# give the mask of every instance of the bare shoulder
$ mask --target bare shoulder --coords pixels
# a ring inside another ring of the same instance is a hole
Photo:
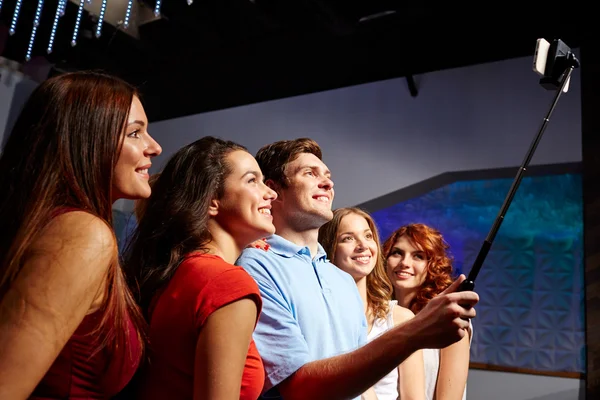
[[[399,324],[407,321],[411,319],[415,316],[413,312],[410,310],[404,307],[398,305],[394,305],[393,312],[394,324]]]
[[[115,254],[117,247],[115,236],[109,225],[98,217],[83,211],[73,211],[61,215],[51,220],[31,246],[30,256],[27,261],[36,264],[38,268],[41,261],[44,265],[60,267],[52,269],[54,273],[62,272],[68,274],[73,273],[82,277],[87,276],[93,280],[98,276],[105,274]]]
[[[83,247],[92,250],[107,250],[112,252],[116,247],[115,237],[109,225],[99,218],[89,213],[81,211],[73,211],[61,215],[53,219],[46,227],[34,245],[60,245],[68,248],[72,245],[79,247]]]

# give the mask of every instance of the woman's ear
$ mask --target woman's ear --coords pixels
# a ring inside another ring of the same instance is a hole
[[[214,199],[212,200],[211,201],[208,210],[209,216],[214,217],[218,214],[219,202],[218,200]]]

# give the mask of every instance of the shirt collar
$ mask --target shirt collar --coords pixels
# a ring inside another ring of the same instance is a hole
[[[267,242],[270,246],[269,250],[271,250],[275,253],[286,258],[290,258],[297,254],[310,256],[310,251],[307,246],[300,246],[276,234],[272,234],[267,240]],[[327,259],[327,255],[323,247],[318,243],[318,250],[316,255],[315,260]]]

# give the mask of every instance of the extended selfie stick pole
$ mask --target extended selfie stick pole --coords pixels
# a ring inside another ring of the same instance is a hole
[[[504,201],[496,218],[489,232],[467,277],[461,284],[458,291],[473,291],[475,284],[475,280],[492,245],[494,239],[504,219],[504,217],[512,201],[524,174],[531,160],[545,130],[556,105],[569,79],[574,68],[579,67],[579,62],[571,52],[566,56],[567,68],[563,74],[560,86],[557,91],[549,111],[543,120],[542,124],[529,149]]]

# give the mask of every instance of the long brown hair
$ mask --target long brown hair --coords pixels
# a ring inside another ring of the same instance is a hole
[[[148,201],[148,198],[143,198],[135,200],[134,205],[134,215],[136,220],[139,221],[142,219],[145,212]],[[148,182],[149,186],[152,188],[154,184],[160,175],[160,172],[159,172],[149,177]]]
[[[365,219],[373,234],[373,237],[376,244],[378,253],[374,269],[366,278],[367,296],[367,306],[374,319],[381,318],[386,318],[389,311],[389,301],[392,295],[392,286],[386,274],[381,246],[378,231],[374,222],[369,214],[357,207],[347,207],[334,210],[332,220],[323,225],[319,231],[319,242],[322,246],[333,264],[335,264],[335,254],[337,247],[337,237],[339,233],[339,227],[343,218],[348,215],[355,214]]]
[[[386,261],[390,255],[395,244],[402,236],[406,236],[410,243],[414,246],[424,251],[427,260],[426,277],[423,283],[417,292],[409,307],[415,314],[422,310],[429,301],[448,287],[452,282],[453,269],[452,265],[453,259],[449,252],[449,246],[444,239],[440,232],[436,229],[424,224],[417,223],[404,226],[396,230],[392,234],[383,244],[383,255]]]
[[[133,98],[136,93],[134,88],[120,79],[94,72],[73,72],[48,79],[36,88],[26,103],[17,120],[0,159],[0,222],[3,233],[0,240],[0,299],[4,296],[20,272],[30,247],[56,210],[62,207],[71,207],[85,211],[101,219],[112,228],[112,203],[113,171],[122,148],[124,130]],[[103,308],[105,312],[99,328],[102,332],[97,351],[106,346],[127,348],[128,316],[133,320],[138,332],[138,338],[142,344],[143,319],[127,285],[115,251],[114,258],[109,268]]]
[[[211,241],[212,237],[208,229],[209,207],[212,199],[221,198],[224,191],[224,183],[231,170],[225,158],[228,154],[237,150],[247,151],[246,148],[236,143],[209,136],[200,139],[181,148],[169,160],[152,186],[152,195],[140,209],[140,220],[127,247],[125,267],[131,283],[136,285],[136,296],[146,317],[148,317],[148,309],[155,294],[168,283],[187,254],[194,251],[202,251],[205,245]]]

